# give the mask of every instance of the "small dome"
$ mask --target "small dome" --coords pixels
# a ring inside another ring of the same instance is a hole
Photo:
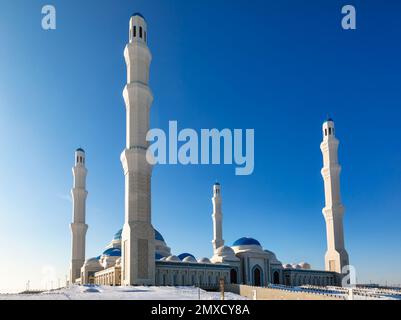
[[[213,185],[220,186],[220,184],[221,183],[217,182]]]
[[[181,260],[183,260],[187,257],[191,257],[196,260],[196,259],[192,254],[188,253],[183,253],[179,255],[178,254],[178,258]]]
[[[115,234],[113,238],[113,240],[121,240],[122,236],[122,229],[121,229],[116,233]]]
[[[181,262],[181,260],[176,256],[173,255],[168,257],[167,256],[166,261],[175,262]]]
[[[235,255],[234,250],[231,248],[227,246],[222,246],[217,249],[216,254],[220,256],[228,256]]]
[[[211,263],[210,259],[206,258],[208,257],[204,257],[198,260],[199,263],[203,263],[210,264]]]
[[[106,250],[103,253],[104,256],[116,257],[120,257],[121,256],[121,252],[120,248],[110,248]]]
[[[292,268],[295,269],[302,269],[302,267],[298,264],[294,264],[296,263],[292,264]]]
[[[165,242],[164,238],[163,237],[159,231],[155,229],[154,228],[155,234],[155,240],[156,240],[160,241]]]
[[[233,243],[233,246],[252,245],[256,245],[261,246],[260,242],[253,238],[243,237],[237,240]]]
[[[284,267],[282,268],[288,269],[292,269],[293,268],[291,264],[286,264],[282,266]]]
[[[309,263],[305,262],[302,262],[299,264],[302,269],[309,270],[311,269],[311,265]]]
[[[81,148],[76,149],[77,152],[81,152],[85,153],[85,151]]]
[[[137,12],[131,15],[133,16],[130,17],[138,16],[144,19],[145,19],[143,15],[141,13]]]
[[[186,262],[197,263],[197,260],[192,256],[190,255],[186,257],[181,261]]]

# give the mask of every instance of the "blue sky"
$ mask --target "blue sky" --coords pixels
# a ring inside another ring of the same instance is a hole
[[[63,282],[69,266],[71,206],[69,196],[72,180],[73,152],[80,145],[87,151],[88,181],[87,224],[87,257],[98,255],[123,223],[124,178],[119,157],[125,145],[125,111],[122,93],[126,78],[123,50],[128,38],[128,21],[131,13],[139,11],[147,18],[149,46],[152,52],[151,85],[155,98],[151,111],[152,127],[167,129],[169,120],[177,120],[180,128],[255,129],[255,172],[250,176],[234,176],[234,166],[158,166],[153,171],[152,200],[153,224],[163,235],[174,253],[190,252],[199,257],[212,255],[211,188],[216,179],[223,184],[224,239],[229,244],[243,236],[251,236],[259,240],[265,248],[274,251],[283,263],[307,261],[315,268],[323,268],[326,246],[325,225],[321,210],[324,205],[323,184],[320,174],[322,159],[319,147],[321,140],[321,124],[328,115],[334,118],[340,143],[339,156],[343,170],[341,178],[342,197],[346,210],[344,222],[346,247],[360,282],[401,283],[401,195],[401,150],[400,146],[401,90],[401,20],[400,5],[395,2],[365,1],[209,1],[50,1],[57,8],[57,31],[41,30],[41,11],[44,1],[2,0],[0,14],[0,203],[0,240],[3,258],[0,268],[0,291],[22,290],[29,279],[32,287],[40,287],[48,275],[42,271],[49,265]],[[344,31],[341,27],[341,6],[354,3],[357,11],[357,31]]]

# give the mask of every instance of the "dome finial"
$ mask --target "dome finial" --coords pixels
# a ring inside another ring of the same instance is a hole
[[[328,113],[327,112],[326,118],[326,122],[330,122],[328,121],[334,122],[332,118],[330,117]]]

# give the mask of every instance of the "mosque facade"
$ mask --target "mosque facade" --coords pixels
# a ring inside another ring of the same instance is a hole
[[[348,255],[345,249],[342,222],[344,210],[340,200],[339,177],[341,169],[338,163],[337,151],[339,143],[335,136],[334,122],[329,118],[323,125],[323,141],[321,145],[324,166],[321,172],[324,180],[326,207],[322,210],[326,223],[326,230],[328,247],[325,259],[325,270],[313,270],[307,262],[284,264],[278,260],[275,253],[263,247],[259,241],[250,237],[239,238],[231,246],[225,245],[223,235],[222,187],[218,182],[213,185],[212,207],[213,237],[212,243],[213,255],[209,258],[205,257],[197,258],[189,253],[173,254],[162,234],[152,226],[151,211],[151,185],[152,167],[145,158],[149,145],[145,138],[149,128],[150,110],[153,99],[153,95],[149,87],[149,70],[152,57],[147,44],[147,22],[141,14],[137,13],[131,16],[129,24],[129,42],[125,48],[124,55],[127,67],[127,83],[123,92],[126,108],[126,146],[121,155],[121,159],[125,180],[125,205],[124,224],[99,256],[85,260],[85,240],[88,227],[85,220],[86,214],[86,176],[85,151],[81,148],[76,150],[73,171],[74,182],[72,190],[73,208],[73,220],[71,224],[72,244],[72,252],[70,268],[70,283],[85,284],[115,285],[199,286],[208,288],[218,286],[220,282],[264,286],[271,284],[296,285],[339,285],[341,278],[341,270],[348,262]]]

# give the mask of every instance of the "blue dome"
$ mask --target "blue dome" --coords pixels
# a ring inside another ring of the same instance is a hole
[[[196,259],[192,254],[188,253],[183,253],[179,255],[178,254],[178,258],[181,260],[182,260],[187,257],[189,256],[194,258],[196,261]]]
[[[103,253],[103,255],[108,256],[117,257],[121,256],[121,250],[118,248],[110,248],[106,250]]]
[[[155,229],[154,232],[155,230],[155,240],[163,241],[163,242],[165,241],[163,237],[160,233],[160,232]]]
[[[141,13],[137,12],[131,15],[133,16],[130,17],[138,16],[144,19],[145,19],[143,15]]]
[[[81,148],[79,148],[75,151],[80,152],[86,153],[85,152],[82,148]]]
[[[123,230],[121,229],[117,232],[116,232],[113,238],[113,240],[121,240],[122,238],[122,232]],[[155,229],[155,240],[163,241],[163,242],[165,241],[162,235]]]
[[[94,258],[95,259],[100,260],[101,256],[100,255]]]
[[[250,245],[262,245],[256,239],[245,237],[243,237],[237,240],[233,243],[233,246]]]
[[[122,236],[122,229],[121,229],[116,233],[115,234],[113,238],[113,240],[121,240]]]
[[[163,256],[161,254],[157,253],[155,253],[155,260],[159,260],[163,258]]]

